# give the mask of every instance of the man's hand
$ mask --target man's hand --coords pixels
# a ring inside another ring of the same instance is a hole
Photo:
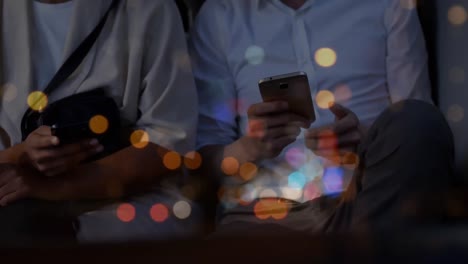
[[[315,128],[308,130],[305,137],[306,139],[306,146],[317,154],[317,155],[332,159],[339,155],[339,150],[354,152],[358,149],[357,148],[364,136],[364,132],[360,125],[358,117],[350,110],[338,104],[334,104],[330,107],[330,111],[335,115],[335,123],[331,125],[319,128]]]
[[[41,177],[41,175],[32,169],[23,168],[17,165],[9,164],[0,164],[0,206],[5,206],[19,200],[27,198],[35,198],[49,200],[56,200],[58,196],[59,192],[53,189],[59,185],[52,183],[51,179]]]
[[[23,148],[24,156],[22,160],[31,165],[45,176],[53,177],[61,174],[78,165],[87,159],[103,151],[103,146],[100,145],[98,141],[94,139],[90,140],[85,140],[79,143],[59,146],[60,143],[58,137],[52,136],[50,127],[42,126],[30,134],[27,139],[23,142]]]
[[[301,131],[301,127],[305,127],[308,122],[306,119],[290,112],[287,102],[276,101],[274,102],[266,102],[253,105],[248,109],[249,124],[247,135],[232,144],[238,145],[235,149],[241,150],[234,156],[248,156],[245,161],[255,161],[266,158],[273,158],[279,155],[284,148],[295,141]]]

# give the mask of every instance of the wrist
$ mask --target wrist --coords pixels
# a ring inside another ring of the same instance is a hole
[[[261,159],[261,153],[258,148],[258,143],[253,139],[245,136],[225,147],[224,152],[224,157],[233,157],[237,159],[241,163],[252,162],[254,163]]]

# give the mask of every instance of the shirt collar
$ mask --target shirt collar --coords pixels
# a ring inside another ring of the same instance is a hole
[[[265,7],[268,2],[271,2],[275,0],[256,0],[257,3],[256,4],[258,10],[260,10]],[[300,9],[307,8],[317,0],[307,0],[304,4],[304,6]]]

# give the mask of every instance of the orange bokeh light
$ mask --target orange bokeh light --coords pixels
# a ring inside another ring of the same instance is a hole
[[[331,105],[333,105],[335,102],[335,97],[333,93],[327,90],[321,90],[323,91],[319,91],[316,96],[316,102],[319,107],[323,109],[329,109]]]
[[[101,115],[97,115],[93,117],[92,117],[89,122],[89,127],[93,133],[97,134],[101,134],[105,133],[108,129],[109,125],[108,119],[105,117]]]
[[[245,181],[249,181],[251,180],[257,175],[258,169],[256,165],[252,163],[249,162],[244,164],[240,167],[240,169],[239,173],[241,178]]]
[[[134,206],[128,203],[124,203],[124,204],[119,205],[116,212],[117,216],[120,221],[128,223],[134,220],[136,215],[136,210]]]
[[[167,220],[169,216],[169,211],[167,207],[165,205],[161,204],[156,204],[152,206],[150,210],[150,215],[153,220],[154,221],[160,223],[161,223]]]
[[[186,154],[184,158],[184,163],[187,168],[191,170],[194,170],[199,169],[202,163],[202,156],[197,152],[190,152]]]
[[[288,204],[283,201],[279,199],[262,199],[255,204],[254,208],[254,212],[257,218],[261,220],[265,220],[271,217],[272,218],[276,220],[281,220],[287,217],[289,211],[289,207]]]
[[[170,152],[169,152],[164,155],[163,162],[165,167],[171,170],[175,170],[181,167],[182,159],[180,155],[176,152],[172,152],[174,151]]]
[[[144,148],[148,145],[149,141],[149,136],[147,132],[143,130],[137,130],[133,132],[130,137],[130,141],[133,147],[140,149]]]
[[[221,168],[223,172],[227,175],[231,176],[237,174],[239,170],[239,164],[238,160],[232,157],[227,157],[222,161]]]

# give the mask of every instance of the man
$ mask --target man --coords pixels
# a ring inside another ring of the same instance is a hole
[[[48,98],[49,104],[70,95],[102,87],[115,101],[120,109],[122,126],[129,126],[135,131],[127,141],[133,144],[116,153],[94,162],[82,163],[104,149],[96,139],[88,139],[77,144],[60,145],[60,139],[51,135],[51,127],[40,127],[21,143],[21,117],[28,107],[28,99],[33,91],[42,91],[63,63],[97,25],[111,5],[111,0],[96,1],[76,0],[3,0],[0,1],[2,34],[1,41],[1,99],[0,124],[2,135],[0,145],[0,216],[1,242],[30,241],[35,242],[72,236],[78,228],[82,240],[160,239],[183,234],[186,230],[180,228],[188,222],[177,221],[170,217],[155,217],[151,206],[156,205],[167,211],[178,201],[184,199],[161,185],[168,180],[177,182],[180,166],[165,166],[163,159],[167,153],[182,155],[194,150],[197,105],[195,88],[188,59],[184,35],[176,6],[171,1],[121,0],[110,14],[96,42],[76,72]],[[73,216],[67,211],[72,207],[75,214],[76,205],[70,206],[70,201],[98,201],[101,206],[116,199],[129,203],[121,208],[118,204],[82,215],[78,224],[72,224]],[[136,194],[145,196],[132,199]],[[181,103],[175,109],[174,102]]]
[[[361,227],[385,228],[405,226],[410,220],[401,210],[416,196],[447,187],[450,181],[453,152],[450,131],[441,114],[430,103],[430,88],[427,70],[427,57],[414,1],[384,0],[347,1],[263,0],[225,0],[221,1],[207,1],[201,10],[191,37],[191,50],[200,103],[198,146],[212,168],[217,169],[223,184],[221,199],[225,209],[221,214],[219,229],[227,232],[240,229],[258,230],[258,223],[285,227],[290,230],[323,231],[341,231]],[[301,129],[304,119],[292,114],[286,101],[263,103],[257,84],[262,78],[298,71],[305,72],[308,76],[316,110],[317,119],[308,130]],[[345,190],[342,200],[337,204],[332,197]],[[354,174],[349,185],[349,176]]]

